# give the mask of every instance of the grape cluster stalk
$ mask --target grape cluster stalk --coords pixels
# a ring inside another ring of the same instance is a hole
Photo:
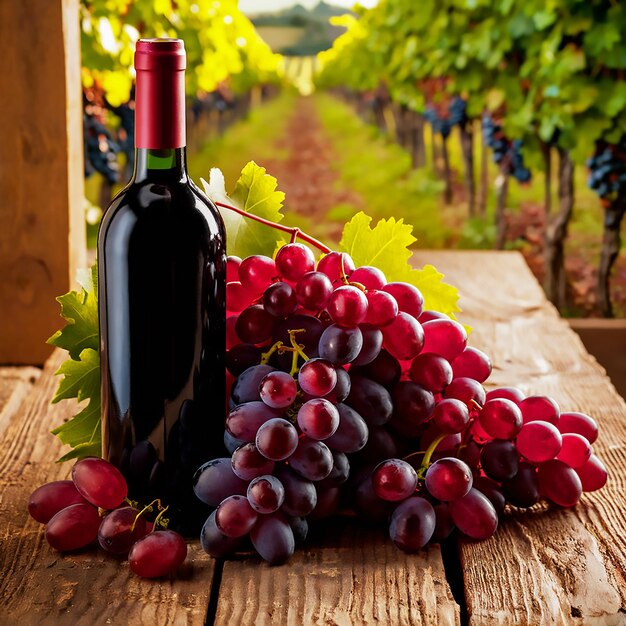
[[[187,557],[187,544],[181,535],[166,528],[168,520],[162,516],[168,509],[157,500],[139,510],[133,502],[127,499],[128,488],[125,479],[118,469],[104,459],[93,457],[86,457],[77,462],[72,469],[72,479],[46,483],[34,491],[29,498],[28,509],[32,518],[45,525],[45,538],[49,545],[57,551],[64,552],[79,550],[97,541],[104,551],[117,557],[127,557],[131,571],[142,578],[156,578],[174,574]],[[159,512],[152,523],[146,520],[145,514],[153,511],[155,506]]]
[[[492,367],[488,355],[468,345],[466,328],[446,314],[424,309],[424,299],[417,287],[405,282],[389,282],[381,270],[372,266],[356,267],[348,253],[328,251],[316,262],[311,248],[296,242],[297,232],[290,243],[279,249],[275,259],[260,255],[227,258],[227,366],[228,404],[223,443],[230,454],[201,465],[193,479],[196,496],[213,509],[201,532],[201,544],[208,554],[219,559],[251,547],[270,564],[282,564],[293,554],[296,544],[306,539],[309,523],[352,509],[363,522],[388,524],[390,539],[402,550],[413,553],[432,541],[444,541],[454,530],[476,541],[493,536],[507,505],[526,509],[543,500],[565,507],[576,505],[582,493],[603,487],[608,471],[591,449],[599,431],[594,419],[581,413],[562,412],[554,400],[546,396],[526,396],[517,388],[484,389]]]

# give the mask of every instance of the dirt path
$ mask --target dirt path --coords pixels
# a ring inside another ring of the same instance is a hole
[[[323,129],[312,100],[303,96],[297,100],[287,127],[285,136],[277,140],[277,147],[287,152],[287,158],[271,160],[266,163],[268,171],[280,181],[280,187],[286,194],[286,203],[290,212],[294,212],[317,224],[316,230],[324,232],[325,237],[337,241],[341,234],[341,228],[337,223],[328,222],[325,227],[320,227],[328,210],[338,205],[349,204],[358,209],[364,208],[365,203],[362,197],[352,190],[340,186],[337,173],[333,166],[336,148]]]

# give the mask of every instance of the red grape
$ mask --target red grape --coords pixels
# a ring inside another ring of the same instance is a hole
[[[432,353],[419,354],[412,362],[410,369],[410,378],[415,382],[419,384],[426,389],[434,393],[440,393],[452,380],[453,376],[452,369],[449,362],[439,355]]]
[[[579,500],[583,491],[581,480],[575,470],[571,468],[561,461],[553,459],[539,465],[537,476],[540,494],[544,497],[550,500],[559,506],[568,507],[574,506]]]
[[[131,571],[143,578],[158,578],[174,573],[184,561],[187,555],[187,545],[181,535],[171,530],[158,530],[150,533],[135,543],[129,553],[128,560]]]
[[[89,503],[80,503],[68,506],[57,513],[50,519],[46,525],[45,537],[50,546],[57,550],[62,552],[75,550],[86,546],[94,541],[97,537],[101,519],[96,508]]]
[[[232,255],[227,256],[226,273],[226,281],[229,282],[235,281],[239,281],[239,268],[241,264],[242,260],[240,257]]]
[[[247,443],[242,446],[238,447],[232,454],[231,460],[232,470],[237,477],[245,481],[251,480],[259,476],[267,474],[271,474],[274,468],[274,461],[268,460],[258,451],[253,443]]]
[[[329,298],[333,291],[333,286],[328,277],[321,272],[314,271],[307,273],[300,278],[296,286],[296,296],[298,304],[311,311],[318,311],[325,308]]]
[[[583,491],[588,492],[598,490],[606,484],[608,477],[608,471],[600,459],[596,455],[592,454],[590,458],[585,465],[575,470],[577,473],[581,481]]]
[[[524,423],[537,420],[542,421],[549,422],[554,425],[558,425],[560,411],[558,405],[553,399],[546,396],[529,396],[518,404],[522,413]]]
[[[359,325],[365,318],[367,311],[367,299],[363,291],[356,287],[350,285],[346,285],[337,288],[331,295],[328,301],[327,308],[328,312],[335,323],[341,326],[351,328]]]
[[[284,282],[277,282],[269,286],[264,293],[263,298],[263,307],[267,312],[276,317],[285,317],[294,312],[297,307],[296,295],[292,287],[288,284]]]
[[[405,282],[390,282],[381,289],[393,296],[398,305],[399,311],[406,313],[412,316],[417,320],[423,312],[424,300],[423,296],[419,290],[414,286]]]
[[[335,252],[331,252],[320,259],[317,266],[317,271],[326,274],[331,281],[334,287],[344,284],[344,277],[349,279],[352,273],[356,269],[352,259],[347,253]]]
[[[294,402],[297,392],[297,385],[295,380],[288,373],[279,371],[274,371],[267,374],[261,381],[259,387],[259,393],[262,401],[270,407],[279,409],[288,407]]]
[[[479,421],[482,428],[490,435],[495,438],[502,439],[512,439],[518,434],[522,427],[523,421],[521,412],[517,405],[511,401],[503,398],[498,398],[486,401],[479,415]]]
[[[467,495],[460,499],[449,502],[448,507],[452,520],[462,533],[476,540],[483,540],[493,535],[497,529],[498,523],[498,516],[494,507],[487,497],[475,488],[472,488]]]
[[[415,492],[417,485],[417,475],[415,470],[408,462],[398,459],[389,459],[376,466],[372,475],[372,482],[374,491],[379,498],[388,501],[398,501],[406,499]]]
[[[432,424],[442,433],[448,433],[452,434],[462,432],[469,422],[470,418],[469,411],[465,403],[459,400],[450,398],[451,399],[444,399],[437,403],[432,413]]]
[[[298,243],[291,243],[281,247],[276,256],[275,263],[277,270],[282,277],[292,282],[296,282],[306,273],[314,270],[315,264],[315,259],[312,251],[305,245]]]
[[[424,344],[423,353],[432,352],[442,356],[451,362],[463,352],[466,346],[467,340],[467,333],[464,327],[454,320],[433,320],[423,324],[424,336]]]
[[[486,395],[486,401],[498,398],[504,398],[510,400],[516,404],[520,405],[519,404],[525,397],[522,391],[514,387],[502,387],[504,388],[499,388],[488,391]]]
[[[115,509],[123,502],[127,495],[128,489],[125,479],[117,468],[103,459],[94,457],[86,457],[77,462],[72,469],[72,479],[77,489],[85,499],[95,506],[105,509]]]
[[[556,458],[564,462],[572,468],[577,469],[585,465],[588,461],[592,453],[592,449],[590,444],[583,436],[576,433],[566,433],[562,435],[562,447]]]
[[[383,336],[383,344],[386,350],[398,360],[408,360],[412,359],[418,355],[422,349],[424,344],[424,333],[421,326],[414,317],[407,313],[400,311],[393,321],[382,328]]]
[[[258,430],[256,436],[256,446],[260,453],[267,458],[274,461],[279,461],[287,459],[295,450],[298,444],[298,434],[294,426],[286,420],[281,418],[273,418],[261,425]]]
[[[560,415],[557,427],[562,434],[569,433],[576,433],[583,436],[592,444],[597,440],[598,434],[598,426],[594,419],[585,414],[577,412],[565,412]]]
[[[368,306],[366,316],[364,321],[372,325],[380,328],[392,322],[397,315],[399,310],[395,298],[386,292],[377,290],[370,290],[365,293],[368,302]]]
[[[387,281],[384,273],[378,268],[371,266],[361,266],[353,271],[350,277],[350,281],[362,284],[368,290],[378,290],[383,288]]]
[[[275,263],[271,258],[261,255],[252,255],[242,260],[238,273],[241,284],[253,294],[260,294],[270,285],[273,279],[277,274]]]
[[[539,463],[551,460],[558,454],[561,449],[562,443],[562,437],[557,428],[551,423],[538,420],[525,423],[517,436],[516,443],[517,448],[520,454],[533,463]]]
[[[101,547],[106,551],[113,554],[119,554],[123,555],[128,554],[133,544],[148,533],[145,519],[139,515],[140,511],[134,507],[128,506],[116,509],[110,512],[102,521],[99,527],[98,536],[98,541]]]
[[[471,469],[462,461],[454,457],[446,457],[436,461],[429,466],[425,476],[425,485],[428,491],[434,498],[444,501],[449,501],[456,500],[463,497],[468,493],[472,486],[473,481]]]
[[[233,495],[226,498],[221,502],[216,511],[216,522],[217,526],[222,533],[229,537],[241,537],[249,533],[256,522],[258,517],[257,513],[251,506],[246,496],[240,495]]]
[[[329,394],[335,387],[337,383],[337,372],[331,362],[320,358],[315,358],[309,360],[302,365],[298,374],[298,382],[302,390],[306,393],[311,395],[320,397]]]
[[[263,514],[269,514],[274,512],[282,506],[285,496],[285,491],[283,486],[279,479],[271,475],[265,475],[255,478],[248,487],[247,494],[248,500],[252,508],[257,512]]]
[[[28,507],[29,514],[37,521],[45,524],[57,513],[61,510],[73,504],[83,503],[87,502],[84,497],[80,494],[71,480],[60,480],[51,482],[43,485],[36,489],[29,498]]]
[[[491,361],[487,354],[473,347],[467,346],[463,352],[455,358],[451,365],[455,377],[469,377],[474,379],[481,383],[485,381],[491,373],[492,367]]]
[[[340,420],[339,413],[334,404],[323,398],[314,398],[302,404],[298,412],[297,419],[298,425],[304,434],[315,440],[322,440],[326,439],[334,434],[339,426]]]

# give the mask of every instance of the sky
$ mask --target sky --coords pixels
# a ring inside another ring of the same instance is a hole
[[[256,13],[269,12],[286,8],[298,4],[311,8],[317,5],[320,0],[301,0],[297,1],[291,0],[239,0],[239,8],[245,13]],[[350,8],[355,4],[355,0],[325,0],[327,3],[343,7]],[[366,7],[371,7],[375,5],[378,0],[360,0],[359,3]]]

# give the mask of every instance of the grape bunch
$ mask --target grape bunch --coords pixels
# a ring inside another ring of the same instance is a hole
[[[433,132],[440,134],[445,138],[449,136],[454,126],[463,126],[468,122],[467,113],[467,104],[461,97],[454,97],[450,102],[446,101],[438,105],[431,104],[426,107],[424,111],[424,117],[431,125]]]
[[[587,165],[590,171],[588,182],[588,186],[598,194],[602,200],[611,203],[626,192],[626,143],[622,142],[621,146],[603,143],[599,143],[593,156],[588,160]]]
[[[487,145],[493,152],[493,161],[497,164],[504,167],[505,173],[512,176],[522,183],[530,182],[531,177],[531,171],[525,167],[523,157],[521,153],[522,141],[517,139],[512,141],[507,138],[504,133],[501,125],[494,120],[490,114],[484,113],[482,119],[482,129],[484,138]]]
[[[175,572],[187,556],[187,544],[177,532],[161,528],[159,515],[152,524],[143,517],[144,512],[153,510],[150,505],[140,510],[127,501],[128,488],[125,479],[117,468],[103,459],[94,457],[86,457],[77,462],[72,469],[72,479],[55,481],[42,485],[31,494],[28,505],[29,514],[37,521],[45,525],[45,538],[51,547],[61,552],[73,551],[83,548],[97,541],[108,554],[128,557],[130,569],[136,574],[145,578],[161,577]],[[161,508],[159,503],[160,510],[163,514],[168,508]]]
[[[455,529],[474,539],[485,539],[494,533],[506,503],[527,508],[543,497],[561,506],[573,506],[583,491],[598,488],[606,479],[606,470],[590,450],[598,430],[590,416],[562,413],[550,398],[524,396],[516,389],[485,390],[482,385],[491,373],[489,356],[467,344],[466,328],[445,314],[424,309],[424,300],[418,288],[403,282],[388,282],[382,271],[370,265],[356,268],[348,253],[329,252],[316,263],[310,248],[294,242],[279,249],[275,260],[257,254],[243,260],[229,256],[227,275],[227,370],[229,404],[223,441],[230,455],[204,463],[194,476],[194,490],[199,499],[214,509],[200,533],[202,546],[209,555],[220,558],[251,546],[272,565],[287,561],[297,542],[306,539],[309,524],[349,508],[356,511],[362,521],[377,523],[390,521],[389,534],[398,547],[409,552],[448,536]]]

